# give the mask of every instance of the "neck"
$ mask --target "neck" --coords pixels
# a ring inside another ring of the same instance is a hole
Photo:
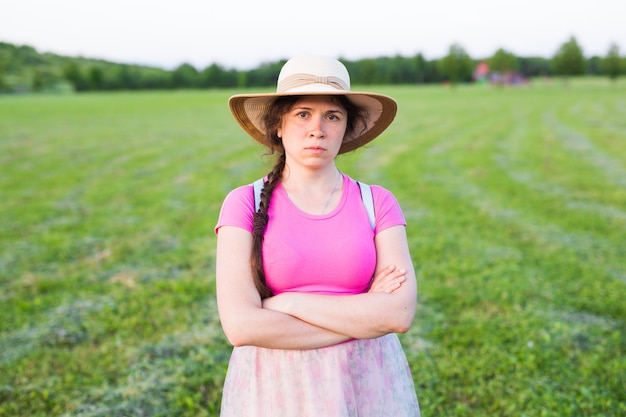
[[[313,214],[323,214],[333,209],[340,199],[343,184],[341,172],[333,165],[332,169],[312,174],[305,175],[301,172],[291,172],[286,168],[282,181],[283,187],[289,198],[295,205],[303,211]]]
[[[285,188],[296,189],[305,188],[309,190],[325,189],[334,188],[337,181],[341,174],[334,164],[319,170],[294,169],[288,165],[286,165],[282,175],[281,181]]]

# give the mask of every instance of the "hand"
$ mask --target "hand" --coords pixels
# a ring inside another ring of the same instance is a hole
[[[392,264],[375,275],[368,291],[369,292],[382,292],[391,294],[401,286],[406,280],[406,270],[397,268]]]

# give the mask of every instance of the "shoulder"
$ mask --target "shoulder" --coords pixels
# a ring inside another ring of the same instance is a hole
[[[388,189],[382,186],[378,185],[370,185],[371,188],[375,206],[379,211],[384,210],[389,210],[391,209],[396,210],[400,210],[400,206],[394,194]]]
[[[387,200],[389,199],[396,200],[395,197],[392,192],[388,189],[382,186],[378,185],[369,185],[372,190],[373,197],[382,200]]]
[[[236,188],[229,192],[223,201],[215,231],[217,231],[222,226],[234,226],[241,227],[248,230],[252,230],[252,222],[254,210],[254,201],[253,188],[252,184],[247,184]]]
[[[373,184],[369,186],[372,193],[376,223],[376,233],[393,226],[401,225],[406,226],[406,222],[400,206],[394,194],[388,189],[380,185]]]
[[[246,185],[238,186],[227,194],[223,201],[220,216],[221,216],[226,212],[237,211],[246,212],[254,210],[254,193],[252,184],[248,184]]]
[[[382,205],[383,206],[389,204],[398,204],[396,199],[392,192],[388,189],[380,185],[374,184],[370,184],[357,180],[348,177],[351,181],[355,183],[356,185],[361,184],[369,186],[376,206]]]
[[[253,184],[247,184],[243,185],[237,187],[229,192],[224,200],[224,204],[233,202],[246,203],[253,203]]]

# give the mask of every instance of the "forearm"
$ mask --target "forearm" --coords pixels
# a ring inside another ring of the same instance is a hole
[[[378,292],[344,296],[323,295],[296,293],[282,294],[280,302],[274,304],[275,308],[298,319],[333,332],[347,335],[353,338],[372,338],[381,336],[388,333],[407,332],[415,316],[415,296],[410,294],[411,288],[406,288],[401,291],[391,294]]]
[[[288,314],[264,308],[254,308],[254,310],[237,316],[242,318],[222,323],[226,336],[234,346],[244,346],[249,345],[267,348],[284,349],[313,349],[333,345],[351,339],[349,336],[305,322]]]

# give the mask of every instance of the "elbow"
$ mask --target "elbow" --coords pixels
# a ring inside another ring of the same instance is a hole
[[[257,345],[263,341],[264,334],[263,330],[264,328],[263,323],[255,319],[250,320],[250,317],[258,316],[258,309],[253,309],[242,307],[237,312],[231,311],[220,311],[220,323],[224,334],[229,343],[235,347],[240,347],[244,346]]]
[[[413,320],[408,318],[404,318],[398,319],[397,317],[393,319],[384,323],[380,323],[380,326],[375,329],[375,335],[378,336],[393,333],[406,333],[410,330]],[[358,338],[361,336],[352,336]]]
[[[412,319],[408,320],[409,319],[400,321],[396,324],[394,332],[397,333],[405,333],[409,331],[411,327],[413,321]]]
[[[228,341],[232,346],[236,347],[240,347],[248,345],[250,345],[250,341],[242,334],[240,334],[236,332],[228,332],[225,330],[224,332]]]
[[[409,324],[404,324],[397,326],[394,332],[397,333],[406,333],[410,330],[411,324],[412,323],[407,323]]]
[[[409,331],[412,325],[414,319],[415,313],[415,309],[407,307],[396,316],[396,320],[394,322],[394,333],[405,333]]]
[[[246,344],[243,340],[229,337],[227,337],[228,340],[232,346],[237,347],[241,347],[246,345]]]
[[[413,301],[390,304],[386,306],[384,315],[377,316],[380,320],[377,322],[376,331],[381,334],[396,333],[405,333],[409,331],[413,323],[416,312],[416,305]]]
[[[229,343],[235,347],[239,347],[251,344],[250,343],[249,336],[244,330],[244,328],[236,323],[226,323],[222,322],[222,329]]]

